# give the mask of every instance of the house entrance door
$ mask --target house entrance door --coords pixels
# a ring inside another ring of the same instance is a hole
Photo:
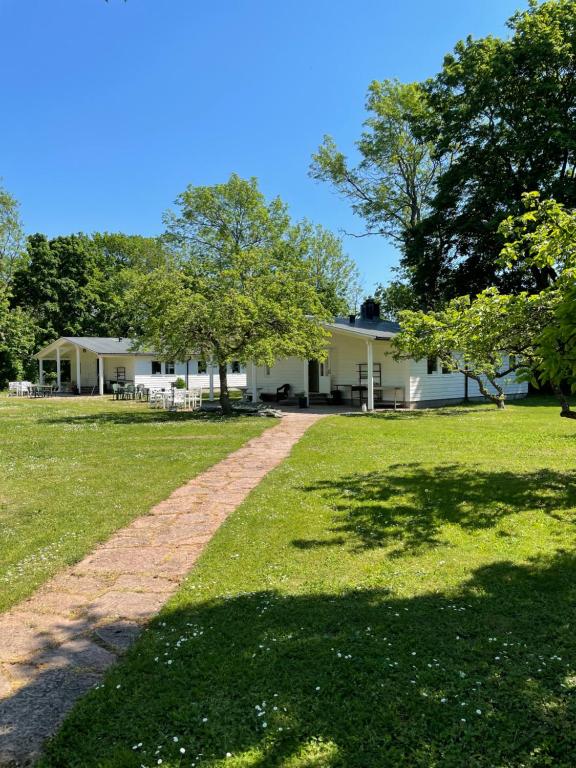
[[[311,393],[319,393],[320,389],[320,379],[319,364],[318,360],[310,360],[308,364],[308,391]]]

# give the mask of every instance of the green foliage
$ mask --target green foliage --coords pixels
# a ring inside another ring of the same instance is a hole
[[[541,200],[539,193],[528,193],[523,198],[526,210],[518,216],[508,218],[501,224],[500,232],[507,241],[501,255],[502,262],[509,267],[519,262],[537,271],[549,286],[540,293],[542,300],[547,298],[554,308],[553,319],[542,329],[537,345],[541,363],[539,369],[540,378],[552,384],[557,390],[563,382],[568,382],[573,392],[576,392],[576,213],[553,199]],[[563,401],[563,409],[566,414],[566,405]]]
[[[295,249],[295,255],[302,260],[312,279],[323,306],[331,315],[346,314],[356,307],[361,291],[359,275],[355,262],[343,252],[341,239],[319,225],[315,225],[305,220],[290,228],[288,235],[290,246]]]
[[[432,143],[420,141],[414,134],[411,124],[416,117],[420,118],[426,109],[422,88],[418,83],[402,84],[395,80],[373,81],[369,88],[366,107],[370,115],[364,124],[365,130],[356,145],[362,159],[355,168],[328,135],[313,158],[310,172],[313,178],[331,183],[342,196],[351,201],[353,211],[367,222],[367,233],[384,235],[401,244],[407,235],[420,221],[433,191],[435,179],[440,165],[431,155]]]
[[[329,316],[320,299],[308,249],[296,247],[285,205],[277,198],[267,204],[254,179],[246,181],[233,174],[227,183],[208,187],[189,187],[179,196],[180,214],[167,215],[167,238],[181,252],[182,262],[179,268],[157,270],[134,279],[130,303],[136,326],[143,329],[139,336],[140,344],[153,348],[166,358],[183,360],[193,356],[214,360],[219,365],[221,405],[226,412],[230,409],[227,386],[227,364],[235,360],[271,365],[280,357],[322,357],[328,336],[318,321]]]
[[[186,387],[186,383],[184,379],[180,377],[175,380],[174,384],[175,388],[180,389],[185,389]]]
[[[500,380],[511,375],[532,378],[541,361],[536,348],[539,335],[550,321],[553,309],[550,297],[523,293],[518,295],[501,295],[495,287],[481,293],[473,300],[465,296],[451,301],[439,312],[406,311],[399,313],[402,331],[391,341],[397,356],[419,359],[426,357],[437,357],[446,369],[467,375],[477,382],[483,395],[503,408],[505,396]],[[485,386],[485,379],[492,385],[494,392]]]
[[[35,350],[35,327],[32,319],[26,311],[19,307],[11,308],[9,299],[10,295],[7,284],[0,280],[0,389],[4,388],[9,381],[20,380],[36,375],[36,366],[32,356]]]
[[[19,203],[0,184],[0,280],[10,282],[14,272],[23,262],[25,254],[25,239],[19,213]]]
[[[391,320],[398,320],[400,313],[405,310],[417,310],[419,304],[418,299],[411,285],[409,285],[399,280],[392,280],[388,284],[376,286],[375,297],[380,305],[381,315]]]
[[[456,45],[453,53],[445,57],[442,71],[425,85],[428,108],[414,122],[414,130],[425,140],[434,144],[434,157],[445,161],[430,212],[408,245],[406,263],[416,276],[421,289],[432,281],[440,298],[478,291],[495,283],[505,292],[546,288],[546,276],[531,270],[500,271],[498,257],[503,242],[497,228],[502,218],[522,212],[522,193],[537,189],[546,197],[552,197],[571,206],[576,203],[574,109],[576,94],[576,17],[573,0],[550,0],[542,3],[531,3],[528,9],[517,13],[507,22],[512,34],[506,41],[491,36],[475,40],[470,37]]]

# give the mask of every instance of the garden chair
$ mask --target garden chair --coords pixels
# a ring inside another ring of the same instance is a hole
[[[130,400],[135,400],[136,398],[136,390],[134,384],[126,384],[124,388],[124,398]]]
[[[9,382],[8,395],[9,396],[20,396],[21,394],[21,383],[19,382]]]

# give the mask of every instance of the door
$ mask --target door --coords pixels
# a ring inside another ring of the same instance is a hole
[[[311,393],[319,393],[320,389],[320,368],[318,360],[310,360],[308,364],[308,391]]]

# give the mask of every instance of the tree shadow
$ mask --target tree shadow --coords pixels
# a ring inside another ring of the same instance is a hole
[[[260,591],[185,605],[182,598],[159,617],[122,664],[108,675],[105,685],[86,696],[48,747],[40,767],[127,768],[157,765],[226,765],[226,752],[231,754],[230,764],[264,768],[381,768],[388,766],[411,768],[462,768],[573,766],[576,752],[575,639],[576,601],[576,562],[574,554],[558,553],[555,558],[518,565],[503,561],[478,569],[465,583],[451,591],[399,598],[382,589],[299,595]]]
[[[417,462],[391,465],[387,471],[351,475],[332,480],[323,480],[305,487],[306,492],[320,492],[336,511],[335,524],[331,531],[339,536],[346,535],[353,549],[362,550],[396,544],[397,548],[390,554],[399,556],[439,545],[442,528],[448,523],[469,531],[493,528],[506,516],[538,509],[566,523],[566,517],[557,513],[561,510],[576,509],[576,471],[562,472],[544,469],[528,473],[478,469],[457,464],[428,466]],[[302,549],[303,542],[292,543]],[[574,515],[569,523],[576,521]]]
[[[177,411],[151,410],[139,410],[127,411],[123,410],[92,413],[81,415],[70,415],[66,414],[38,419],[39,424],[97,424],[101,425],[112,424],[118,425],[153,424],[180,422],[220,422],[243,418],[245,414],[233,413],[229,416],[224,416],[221,412],[200,410],[187,412]]]

